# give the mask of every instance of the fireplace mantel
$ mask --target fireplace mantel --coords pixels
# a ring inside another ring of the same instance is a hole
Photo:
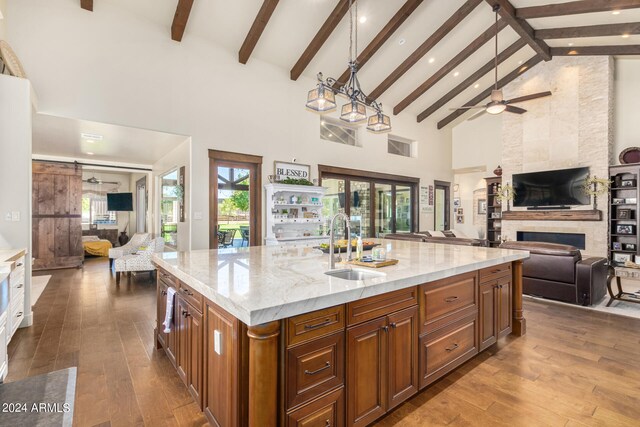
[[[506,211],[502,212],[502,220],[514,220],[559,221],[602,221],[602,210],[526,210],[524,211]]]

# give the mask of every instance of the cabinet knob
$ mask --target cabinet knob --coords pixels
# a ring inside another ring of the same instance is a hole
[[[397,326],[398,325],[394,322],[389,325],[389,326],[393,328],[396,328]]]
[[[460,298],[457,296],[451,296],[444,299],[444,301],[448,303],[454,302]]]
[[[324,422],[326,423],[325,426],[326,427],[331,427],[330,419],[329,421],[328,419]]]
[[[186,310],[182,310],[182,316],[185,317],[185,318],[190,316],[190,313]]]
[[[385,325],[384,327],[383,325],[381,329],[385,331],[386,332],[388,332],[389,328],[389,327]]]
[[[161,290],[161,295],[166,296],[167,294],[167,292],[163,290],[162,292]]]

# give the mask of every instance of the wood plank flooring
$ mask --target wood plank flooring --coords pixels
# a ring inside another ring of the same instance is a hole
[[[379,421],[376,426],[599,426],[640,426],[640,320],[619,317],[592,311],[527,300],[525,306],[528,328],[527,336],[519,338],[507,338],[436,383]],[[84,268],[53,271],[51,280],[34,309],[34,326],[18,331],[9,346],[10,358],[7,382],[71,366],[78,366],[78,380],[74,421],[76,426],[201,426],[207,423],[163,352],[154,350],[153,325],[155,318],[155,287],[144,274],[128,283],[125,276],[118,288],[103,259],[86,261]]]

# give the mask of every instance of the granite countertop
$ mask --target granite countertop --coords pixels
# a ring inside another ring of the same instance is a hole
[[[0,263],[12,262],[15,261],[22,256],[26,254],[26,249],[23,248],[19,249],[4,248],[0,248]]]
[[[377,269],[353,267],[381,274],[377,277],[359,281],[344,280],[324,274],[328,269],[329,256],[311,247],[262,246],[213,250],[199,250],[187,252],[167,252],[153,255],[156,264],[178,278],[249,326],[277,320],[352,301],[508,262],[528,258],[529,252],[503,249],[392,240],[368,239],[381,243],[387,250],[387,257],[400,260],[397,265]],[[346,268],[343,264],[335,268]]]
[[[8,282],[4,282],[9,276],[11,272],[15,267],[15,261],[19,259],[22,256],[26,254],[26,249],[0,249],[0,315],[7,309],[9,303],[8,298]]]

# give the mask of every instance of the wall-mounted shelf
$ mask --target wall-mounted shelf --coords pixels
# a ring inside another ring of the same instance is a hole
[[[549,221],[602,221],[602,210],[540,210],[528,211],[502,211],[502,220],[526,220]]]

